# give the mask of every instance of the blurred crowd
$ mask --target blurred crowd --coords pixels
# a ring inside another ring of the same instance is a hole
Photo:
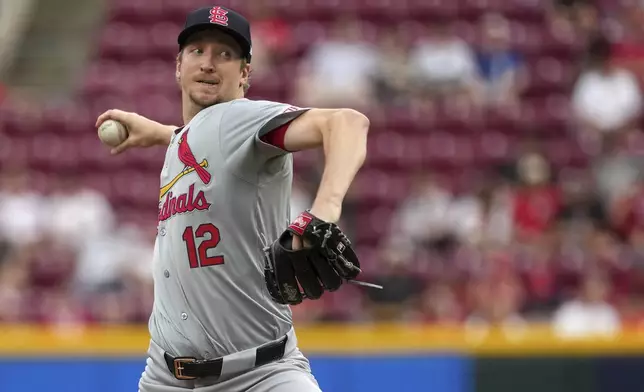
[[[57,324],[146,322],[151,309],[152,293],[151,267],[155,228],[117,221],[113,208],[103,194],[81,185],[73,172],[60,174],[53,188],[41,193],[33,187],[34,178],[29,172],[18,168],[11,168],[2,172],[0,204],[0,230],[3,240],[0,250],[0,320]]]
[[[432,134],[457,121],[459,130],[434,139],[431,145],[416,145],[416,157],[404,150],[395,156],[396,143],[370,143],[370,151],[376,149],[346,200],[342,223],[355,240],[367,279],[385,285],[382,291],[349,286],[318,301],[309,301],[293,309],[296,323],[393,321],[477,325],[521,325],[532,322],[551,323],[560,334],[611,333],[644,323],[644,207],[642,85],[644,78],[644,4],[638,1],[555,0],[551,2],[525,0],[539,10],[537,37],[548,37],[567,46],[566,52],[538,58],[528,52],[530,32],[509,13],[480,11],[469,23],[440,14],[427,21],[377,25],[349,15],[330,19],[327,24],[305,26],[310,36],[319,28],[327,29],[288,67],[291,84],[287,100],[296,105],[322,107],[345,106],[365,110],[383,130],[372,137]],[[2,167],[0,189],[0,321],[51,322],[145,323],[152,303],[150,269],[155,223],[122,220],[108,197],[86,185],[72,172],[61,172],[49,182],[56,185],[43,190],[28,167]],[[267,3],[260,2],[248,11],[253,22],[254,50],[250,97],[263,97],[267,85],[273,85],[284,58],[293,58],[300,32]],[[292,202],[293,214],[310,206],[322,168],[321,163],[303,153],[297,166]],[[394,132],[381,113],[405,113]],[[485,139],[480,153],[471,144]],[[511,132],[501,131],[501,124],[513,124]],[[488,164],[479,166],[481,153]]]

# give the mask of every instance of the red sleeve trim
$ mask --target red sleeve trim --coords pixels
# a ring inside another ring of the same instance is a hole
[[[268,144],[272,145],[286,151],[286,149],[284,145],[286,132],[289,126],[290,126],[290,122],[289,122],[269,132],[260,138],[264,142]]]

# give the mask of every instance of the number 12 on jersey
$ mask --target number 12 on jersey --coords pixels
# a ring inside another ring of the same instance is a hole
[[[199,225],[195,232],[192,226],[187,226],[184,231],[182,238],[186,245],[190,268],[198,268],[224,264],[224,256],[208,256],[207,253],[208,250],[216,247],[220,241],[220,232],[217,227],[210,223]],[[196,242],[196,238],[201,239],[208,236],[197,247]]]

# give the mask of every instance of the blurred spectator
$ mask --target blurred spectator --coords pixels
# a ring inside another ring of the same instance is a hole
[[[644,322],[644,303],[642,302],[644,299],[644,228],[635,228],[631,233],[628,239],[628,258],[631,263],[629,267],[629,287],[628,296],[623,296],[620,300],[622,306],[619,310],[628,312],[630,317],[635,317],[640,322]]]
[[[611,223],[614,230],[620,235],[622,239],[628,241],[633,232],[644,227],[644,178],[640,177],[638,181],[629,188],[627,192],[623,192],[620,196],[611,206]]]
[[[475,195],[464,195],[454,200],[449,209],[449,220],[452,224],[453,232],[462,244],[481,245],[491,243],[504,246],[510,244],[513,234],[513,207],[511,191],[507,185],[503,184],[495,186],[494,181],[485,184]]]
[[[587,245],[589,251],[586,256],[585,268],[582,274],[587,273],[603,273],[611,289],[609,292],[611,301],[621,301],[624,297],[629,295],[632,286],[630,270],[631,272],[632,262],[629,253],[624,245],[612,231],[605,229],[595,230]]]
[[[0,307],[0,322],[15,322],[26,321],[24,312],[25,302],[25,293],[28,288],[29,278],[27,265],[27,252],[12,252],[11,257],[0,265],[0,303],[3,303]]]
[[[8,259],[12,250],[12,245],[9,241],[5,239],[0,237],[0,268],[4,262]]]
[[[378,54],[375,48],[362,38],[361,22],[352,19],[342,18],[336,21],[330,29],[328,38],[313,44],[308,53],[300,65],[300,73],[296,88],[297,101],[303,106],[317,106],[321,107],[336,106],[367,106],[373,102],[373,95],[371,79],[378,63]]]
[[[409,102],[411,88],[410,84],[411,80],[411,69],[409,65],[409,49],[405,46],[403,38],[399,31],[392,28],[383,33],[379,41],[379,57],[376,69],[374,75],[374,89],[379,103],[387,105],[403,106]]]
[[[553,230],[541,236],[535,241],[522,247],[517,253],[515,262],[517,266],[518,273],[526,294],[526,299],[521,310],[525,317],[531,321],[542,321],[549,318],[552,313],[559,305],[565,289],[566,282],[562,280],[563,264],[560,256],[557,251],[558,245],[556,236],[557,232]]]
[[[122,291],[127,278],[132,279],[132,285],[150,284],[152,279],[152,262],[154,250],[154,238],[144,237],[144,232],[136,227],[122,225],[116,231],[90,239],[79,249],[78,265],[75,271],[75,282],[80,293]]]
[[[47,229],[50,235],[55,236],[57,240],[78,249],[84,246],[84,242],[105,236],[115,228],[115,217],[111,206],[105,196],[95,191],[85,187],[83,183],[76,177],[75,173],[62,173],[59,178],[58,184],[49,198],[48,208]]]
[[[140,289],[152,291],[151,286],[153,282],[153,264],[157,230],[147,230],[147,227],[142,227],[132,224],[122,224],[115,233],[116,243],[121,249],[121,263],[119,266],[118,271],[126,289]]]
[[[598,157],[594,160],[592,165],[596,183],[596,189],[599,196],[607,209],[622,208],[619,204],[621,200],[629,198],[637,187],[636,185],[644,168],[644,163],[639,156],[631,154],[625,150],[614,146],[615,140],[611,138],[606,138],[604,142],[606,153]]]
[[[606,299],[609,288],[609,283],[602,275],[590,274],[584,278],[577,297],[563,304],[556,312],[553,319],[553,327],[559,336],[567,338],[581,338],[591,336],[602,336],[609,337],[619,332],[621,325],[620,319],[616,310]]]
[[[247,17],[250,21],[252,30],[251,32],[253,39],[253,56],[252,60],[253,76],[262,77],[271,75],[275,66],[281,62],[292,51],[293,33],[289,24],[275,12],[275,8],[270,6],[268,0],[255,0],[252,7],[248,7],[248,13]]]
[[[24,246],[34,243],[39,239],[46,219],[50,219],[50,211],[46,209],[44,198],[34,191],[29,172],[22,168],[10,168],[1,173],[0,184],[0,236],[8,239],[11,243]]]
[[[498,107],[510,110],[517,107],[519,97],[525,85],[525,79],[522,56],[510,47],[510,28],[509,21],[499,14],[486,14],[481,18],[480,29],[482,38],[480,47],[475,51],[475,57],[477,68],[477,80],[476,99],[481,105]]]
[[[429,285],[421,294],[418,314],[416,317],[417,321],[441,325],[454,325],[459,324],[463,321],[464,315],[464,310],[459,298],[452,285],[447,282],[436,282]]]
[[[469,326],[487,326],[520,327],[526,322],[520,314],[520,310],[524,295],[520,282],[511,265],[512,261],[511,255],[503,252],[491,251],[485,256],[485,270],[478,274],[473,276],[469,286],[468,297],[471,311],[464,323]]]
[[[65,243],[56,241],[55,237],[43,237],[33,248],[32,252],[30,252],[28,263],[29,271],[29,280],[31,286],[40,290],[50,289],[55,290],[61,289],[70,290],[72,285],[70,279],[76,267],[76,251]]]
[[[613,38],[616,42],[612,45],[611,56],[612,62],[615,66],[626,69],[633,73],[639,80],[640,86],[644,85],[644,5],[637,1],[631,2],[622,2],[621,6],[613,15],[615,19],[612,25],[617,27],[618,31]]]
[[[294,324],[298,326],[316,323],[323,319],[324,307],[317,303],[313,301],[304,301],[296,307],[292,307],[292,315]],[[325,299],[320,299],[323,301]]]
[[[609,223],[608,216],[601,199],[598,196],[593,187],[592,179],[583,173],[577,172],[569,178],[561,181],[561,208],[557,217],[558,225],[562,235],[572,234],[583,235],[588,233],[596,228],[603,227],[607,227]]]
[[[91,316],[88,311],[84,308],[80,299],[69,295],[64,289],[51,289],[40,293],[38,304],[36,322],[54,326],[59,325],[64,326],[83,325],[91,321]]]
[[[612,65],[610,61],[611,51],[610,43],[603,36],[592,40],[589,48],[587,68],[580,76],[574,88],[572,102],[575,115],[582,132],[588,133],[596,139],[602,141],[608,136],[616,140],[620,140],[622,134],[632,129],[641,112],[642,98],[637,80],[632,73],[624,69]]]
[[[411,50],[411,65],[417,93],[424,97],[428,97],[432,99],[438,99],[446,97],[472,97],[476,71],[475,57],[469,45],[454,34],[448,21],[440,20],[430,24],[428,34],[420,40],[418,44]]]
[[[556,28],[570,30],[578,36],[586,37],[596,32],[600,24],[599,22],[600,14],[594,0],[553,0],[553,11],[550,16]]]
[[[514,216],[515,238],[519,241],[532,241],[548,231],[554,223],[560,208],[560,197],[558,189],[553,183],[550,165],[542,155],[536,152],[529,152],[521,157],[517,163],[517,170],[519,182],[515,195],[514,206]]]
[[[394,249],[383,252],[379,264],[380,268],[376,274],[371,274],[368,279],[373,282],[384,286],[383,290],[367,290],[366,295],[368,300],[366,306],[374,322],[383,321],[399,321],[413,318],[413,309],[417,307],[417,302],[423,289],[423,280],[411,270],[415,261],[404,252],[398,252]]]
[[[293,181],[292,189],[290,210],[291,214],[290,219],[295,220],[300,213],[312,207],[313,202],[313,198],[311,194],[305,186],[305,184],[297,179]]]
[[[423,246],[438,242],[451,234],[447,216],[452,199],[451,193],[441,185],[438,179],[430,174],[419,174],[414,181],[413,188],[408,198],[401,203],[392,220],[389,238],[393,242],[387,246],[400,250],[405,248],[412,249],[419,246]]]
[[[97,292],[90,296],[85,298],[87,306],[87,313],[92,322],[96,323],[113,324],[123,324],[133,322],[144,322],[148,320],[137,319],[137,304],[131,294],[125,291],[120,291],[109,290],[102,292]]]
[[[28,30],[31,25],[31,20],[37,4],[36,0],[23,0],[19,1],[0,1],[0,77],[13,65],[19,52],[19,46],[22,42],[23,36]],[[2,91],[0,91],[0,100],[2,103]],[[3,88],[0,83],[0,90]]]

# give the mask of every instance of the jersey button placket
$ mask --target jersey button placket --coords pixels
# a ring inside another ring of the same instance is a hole
[[[164,270],[164,276],[167,278],[169,278],[170,274],[168,270]]]
[[[186,314],[185,312],[181,314],[181,319],[185,321],[185,319],[186,321],[188,317],[187,312]]]

